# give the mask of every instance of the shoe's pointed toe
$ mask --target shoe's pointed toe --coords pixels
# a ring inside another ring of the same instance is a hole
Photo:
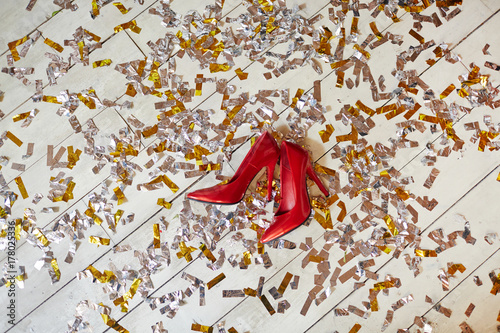
[[[264,132],[257,140],[245,157],[243,161],[233,177],[226,184],[222,184],[194,191],[187,194],[187,198],[193,200],[207,203],[222,204],[234,204],[242,200],[246,190],[253,179],[262,168],[266,168],[268,176],[268,199],[270,200],[271,196],[272,182],[275,165],[280,155],[280,151],[277,142],[268,132]]]
[[[187,198],[192,200],[199,201],[205,201],[210,198],[208,196],[209,193],[211,193],[206,190],[208,189],[199,189],[201,190],[196,190],[187,194]]]

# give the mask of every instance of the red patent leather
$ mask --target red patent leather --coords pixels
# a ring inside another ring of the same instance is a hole
[[[260,135],[246,156],[235,174],[228,183],[194,191],[186,195],[188,199],[209,203],[224,204],[234,204],[242,200],[247,189],[253,179],[260,170],[265,167],[267,168],[268,182],[268,200],[271,200],[271,195],[273,175],[275,166],[279,157],[280,151],[277,143],[273,137],[267,131]]]
[[[310,162],[308,152],[298,145],[284,141],[281,146],[280,178],[281,184],[281,202],[273,218],[273,222],[270,226],[264,233],[260,241],[264,243],[271,241],[285,234],[298,227],[310,217],[311,209],[306,182],[306,175],[310,177],[318,186],[325,196],[330,195],[314,171]]]

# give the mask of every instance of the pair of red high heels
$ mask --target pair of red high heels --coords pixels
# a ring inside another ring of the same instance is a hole
[[[246,191],[252,180],[262,168],[267,167],[268,183],[268,200],[271,200],[272,183],[274,170],[277,160],[281,158],[280,167],[281,189],[281,201],[270,226],[265,232],[260,240],[263,243],[271,241],[285,234],[299,226],[309,218],[311,210],[306,183],[306,175],[310,177],[318,186],[325,196],[330,195],[312,168],[308,152],[298,145],[284,140],[280,149],[275,139],[267,131],[260,135],[246,156],[235,174],[228,183],[194,191],[186,195],[190,199],[206,203],[225,204],[234,204],[242,200]]]

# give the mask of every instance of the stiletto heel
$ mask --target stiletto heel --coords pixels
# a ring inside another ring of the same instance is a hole
[[[186,195],[188,199],[209,203],[222,204],[234,204],[242,200],[247,189],[253,179],[262,168],[267,168],[268,176],[268,199],[270,200],[271,196],[272,182],[275,164],[280,155],[280,151],[277,142],[267,131],[260,135],[245,157],[239,168],[229,182],[223,185],[218,185],[203,189],[197,190]]]
[[[309,175],[325,195],[329,194],[312,168],[309,158],[308,152],[295,143],[285,142],[282,143],[280,157],[281,201],[279,206],[274,216],[273,221],[269,228],[265,231],[260,240],[263,243],[271,241],[285,234],[298,227],[309,218],[311,211],[307,189],[306,180],[306,175]]]
[[[267,197],[268,201],[271,201],[272,197],[272,184],[274,173],[275,166],[279,158],[279,154],[278,153],[277,157],[270,162],[267,167],[267,176],[268,180],[267,189]]]
[[[315,172],[313,168],[311,163],[310,162],[306,170],[307,175],[313,180],[325,196],[329,197],[329,193],[328,191],[323,184],[320,179]]]

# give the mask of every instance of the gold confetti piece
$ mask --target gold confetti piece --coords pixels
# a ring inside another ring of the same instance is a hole
[[[448,263],[448,274],[452,276],[458,271],[461,273],[465,272],[465,266],[461,264],[454,264]]]
[[[167,209],[170,209],[172,206],[172,204],[164,199],[165,198],[158,198],[157,203],[157,205],[161,206]]]
[[[361,325],[357,323],[351,328],[352,329],[348,332],[351,333],[355,333],[359,332],[360,328],[361,330]]]
[[[92,204],[89,199],[89,203],[88,206],[89,208],[85,211],[85,215],[86,215],[92,218],[96,224],[100,225],[102,223],[102,219],[98,216],[95,214],[95,210],[92,205]]]
[[[166,186],[174,193],[176,193],[179,189],[179,187],[174,183],[165,175],[163,175],[162,178],[163,181]]]
[[[371,29],[374,34],[378,39],[379,40],[381,40],[383,37],[381,33],[379,31],[376,25],[376,22],[374,21],[369,24]]]
[[[195,89],[195,96],[201,96],[202,94],[202,83],[204,82],[203,79],[203,74],[197,74],[195,81],[196,84]]]
[[[357,44],[356,43],[353,47],[353,49],[355,49],[361,53],[364,54],[362,55],[368,59],[370,59],[371,55],[370,53],[365,50],[360,46]]]
[[[228,329],[228,332],[231,333],[238,333],[238,331],[233,327],[232,327]]]
[[[53,41],[48,38],[45,38],[44,43],[48,45],[52,48],[56,50],[57,52],[61,53],[64,49],[61,45]]]
[[[67,147],[68,151],[68,163],[67,167],[70,169],[71,169],[75,166],[77,161],[79,161],[79,158],[82,152],[81,150],[77,149],[75,153],[73,146],[69,146]]]
[[[395,287],[395,283],[392,281],[385,281],[383,282],[375,283],[373,288],[375,291],[379,291],[381,290]]]
[[[213,262],[217,261],[216,260],[216,259],[210,250],[210,249],[207,248],[205,244],[201,244],[199,248],[205,256],[206,258]]]
[[[6,137],[16,144],[16,145],[20,147],[23,143],[23,142],[12,133],[9,131],[6,132]]]
[[[103,60],[95,61],[93,64],[93,68],[108,66],[112,63],[111,59],[105,59]]]
[[[342,88],[344,83],[344,79],[345,73],[342,71],[337,71],[337,76],[336,87],[338,88]]]
[[[376,115],[375,114],[376,112],[372,109],[363,104],[362,102],[358,100],[355,105],[361,110],[366,113],[370,116]]]
[[[188,248],[184,242],[180,242],[179,245],[180,252],[177,253],[177,256],[179,259],[183,257],[185,258],[186,262],[188,262],[192,261],[191,251],[192,252],[196,250],[196,248],[189,246]]]
[[[92,0],[91,7],[92,5],[92,10],[91,14],[92,18],[93,18],[97,17],[100,13],[100,7],[97,3],[96,0]]]
[[[341,67],[348,63],[351,60],[347,59],[345,60],[343,60],[333,63],[330,65],[332,69],[336,69]]]
[[[290,106],[291,108],[295,108],[297,105],[297,103],[301,96],[303,95],[304,91],[305,90],[298,88],[294,98],[292,98],[292,104]]]
[[[410,193],[409,195],[408,191],[404,190],[399,187],[398,188],[394,188],[396,189],[394,190],[397,196],[404,201],[410,198]]]
[[[114,33],[117,33],[123,30],[128,29],[137,34],[139,34],[140,33],[142,29],[138,27],[136,22],[137,21],[133,20],[132,21],[124,23],[119,25],[114,28]]]
[[[379,307],[377,298],[375,297],[370,303],[370,310],[373,312],[375,312],[379,310]]]
[[[339,214],[337,218],[338,221],[341,222],[343,221],[347,213],[346,207],[344,202],[342,201],[338,201],[340,202],[336,205],[340,208],[341,208],[341,212]]]
[[[253,297],[256,297],[257,295],[257,291],[251,288],[244,288],[243,290],[245,294],[245,295]]]
[[[437,257],[437,254],[435,250],[431,250],[415,249],[415,255],[421,257]]]
[[[399,234],[399,233],[390,215],[387,215],[383,218],[389,230],[393,236],[395,236]]]
[[[235,70],[235,72],[240,80],[246,80],[248,77],[248,73],[243,72],[241,68],[239,68]]]
[[[265,295],[261,295],[260,298],[265,307],[269,313],[271,315],[275,314],[275,310],[274,309],[268,300]]]
[[[412,29],[409,32],[410,35],[416,39],[422,44],[426,43],[425,42],[424,36],[423,38],[422,36]]]
[[[116,306],[120,305],[122,308],[122,312],[127,312],[128,310],[128,300],[133,298],[142,282],[142,278],[135,278],[133,282],[128,291],[122,296],[118,298],[113,301],[114,305]]]
[[[500,181],[500,173],[499,173],[496,179],[498,181]]]
[[[324,143],[328,142],[334,130],[333,126],[329,124],[327,124],[325,130],[318,131],[321,138],[323,143]]]
[[[22,180],[20,176],[19,176],[15,178],[15,181],[24,200],[25,199],[29,197],[27,196],[29,196]]]
[[[130,82],[127,86],[127,89],[125,94],[130,96],[133,97],[137,94],[137,92],[133,85]]]
[[[141,132],[144,138],[148,138],[157,133],[158,131],[158,125],[156,124],[154,125],[149,127],[143,128],[145,129]]]
[[[15,228],[15,238],[16,240],[20,240],[21,236],[20,234],[22,229],[22,220],[20,219],[16,219]]]
[[[225,274],[223,273],[220,274],[208,282],[207,285],[208,290],[209,290],[216,285],[226,278]]]
[[[449,7],[453,6],[462,5],[462,0],[437,0],[436,2],[436,6],[439,7]]]
[[[222,72],[220,71],[224,72],[228,71],[233,67],[228,64],[229,63],[220,64],[214,63],[210,63],[209,68],[211,73]]]
[[[445,98],[455,89],[455,85],[454,84],[450,84],[440,95],[440,99],[444,99]]]
[[[92,41],[99,42],[101,39],[102,38],[97,35],[85,29],[84,28],[84,33],[90,37],[91,37]]]
[[[280,285],[278,289],[278,293],[282,295],[283,295],[290,281],[293,276],[294,275],[288,272],[287,272]]]
[[[125,7],[122,3],[118,2],[113,3],[114,6],[123,14],[124,14],[128,13],[129,9],[125,8]]]
[[[210,171],[221,170],[221,164],[219,163],[211,163],[207,164],[199,165],[199,171]]]
[[[52,103],[59,104],[63,104],[57,100],[57,97],[53,96],[49,96],[45,95],[42,97],[42,101]]]
[[[153,243],[154,248],[159,248],[161,247],[160,238],[160,231],[159,224],[153,224],[153,232],[154,236]]]
[[[117,211],[114,215],[115,226],[116,225],[118,225],[118,223],[120,220],[124,212],[123,210],[117,210]]]
[[[16,47],[19,46],[24,43],[28,40],[28,36],[26,36],[21,39],[13,41],[7,44],[12,55],[13,60],[16,61],[20,60],[20,57]]]
[[[252,255],[250,251],[247,251],[243,253],[243,261],[246,266],[247,266],[251,264],[251,259]]]
[[[56,282],[58,282],[60,279],[61,273],[58,266],[57,260],[55,258],[51,260],[51,266],[55,274],[55,282],[53,278],[53,283]]]
[[[129,331],[119,324],[113,319],[110,318],[107,314],[101,313],[101,315],[105,324],[116,331],[120,333],[129,333]]]
[[[117,205],[121,205],[126,199],[124,194],[120,188],[118,187],[117,187],[113,190],[117,198]]]
[[[103,274],[91,265],[90,265],[84,270],[88,270],[93,275],[94,279],[100,282],[101,283],[107,283],[111,281],[112,280],[116,280],[117,278],[112,271],[104,270]]]
[[[213,333],[213,327],[207,326],[202,325],[193,323],[191,327],[191,330],[194,331],[202,332]]]
[[[100,245],[104,245],[106,246],[110,245],[110,239],[100,237],[96,236],[89,236],[89,243],[97,244],[98,246]]]
[[[37,239],[41,242],[43,246],[47,246],[51,243],[50,242],[45,236],[39,228],[35,228],[33,231],[33,233]]]

